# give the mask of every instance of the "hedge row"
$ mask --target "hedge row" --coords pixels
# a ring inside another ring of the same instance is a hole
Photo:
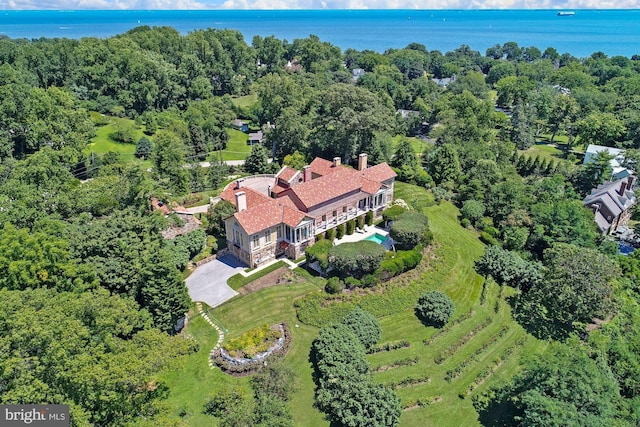
[[[475,315],[475,311],[470,311],[457,318],[450,322],[444,327],[440,329],[433,335],[430,338],[422,340],[424,345],[429,345],[433,343],[436,339],[450,331],[454,327],[460,324],[469,319]]]
[[[405,366],[411,366],[417,364],[419,361],[419,356],[414,356],[396,360],[390,364],[386,365],[381,365],[371,369],[375,372],[383,372],[392,369]]]
[[[526,336],[517,341],[511,346],[506,349],[502,354],[492,361],[489,365],[479,372],[473,381],[468,385],[466,389],[459,394],[459,397],[463,399],[470,394],[490,377],[513,353],[517,349],[523,345],[526,340]]]
[[[298,318],[303,323],[317,327],[321,327],[332,321],[337,322],[351,310],[357,306],[379,317],[395,314],[414,307],[418,297],[428,290],[437,288],[445,279],[448,272],[445,262],[441,256],[426,263],[422,263],[415,269],[389,281],[384,284],[384,292],[380,293],[329,295],[321,292],[311,293],[295,301]]]
[[[479,324],[473,329],[460,339],[445,350],[437,354],[434,358],[434,362],[439,365],[443,363],[446,359],[450,357],[460,348],[466,344],[475,336],[481,331],[492,323],[493,319],[492,317],[487,317],[483,322]]]
[[[419,377],[406,377],[400,380],[385,383],[386,386],[393,389],[404,388],[420,385],[427,384],[431,383],[431,379],[428,375],[424,375]]]
[[[406,340],[399,340],[401,341],[388,342],[383,344],[377,345],[372,346],[367,353],[372,354],[383,352],[387,352],[392,351],[398,349],[407,348],[411,347],[411,343]]]
[[[233,289],[236,290],[268,274],[282,267],[286,267],[288,265],[283,261],[278,261],[272,265],[246,277],[239,273],[231,277],[227,280],[227,284]]]
[[[509,328],[506,324],[491,339],[487,341],[479,348],[466,359],[453,369],[447,371],[445,377],[446,382],[450,382],[454,379],[458,378],[466,369],[470,365],[475,362],[482,353],[483,353],[498,340],[504,336],[508,332]]]

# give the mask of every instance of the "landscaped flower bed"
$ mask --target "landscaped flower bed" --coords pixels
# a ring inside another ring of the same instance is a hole
[[[231,340],[221,348],[212,353],[212,357],[215,363],[223,371],[236,376],[243,376],[253,373],[266,364],[267,357],[271,360],[280,358],[286,355],[291,345],[291,333],[286,323],[275,325],[266,325],[247,332],[237,339]]]

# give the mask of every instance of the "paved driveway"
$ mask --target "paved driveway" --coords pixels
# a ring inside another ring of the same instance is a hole
[[[234,257],[230,255],[226,255],[222,257],[199,267],[186,279],[186,284],[188,288],[189,294],[192,300],[203,302],[212,307],[216,307],[237,294],[239,294],[226,284],[228,278],[243,270],[246,266],[242,264]]]

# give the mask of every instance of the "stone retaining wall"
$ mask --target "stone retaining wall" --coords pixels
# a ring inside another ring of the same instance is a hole
[[[267,364],[266,358],[277,359],[285,356],[288,352],[290,348],[292,339],[291,332],[286,323],[277,325],[283,334],[274,345],[265,352],[257,354],[254,358],[237,358],[230,356],[222,347],[212,353],[212,357],[216,365],[223,371],[235,376],[243,376],[251,374],[255,372]]]

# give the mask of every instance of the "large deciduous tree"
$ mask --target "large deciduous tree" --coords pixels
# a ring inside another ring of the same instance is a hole
[[[320,104],[314,125],[314,131],[311,137],[311,150],[314,154],[329,158],[340,156],[347,165],[358,153],[368,151],[377,132],[389,131],[395,121],[395,112],[391,105],[384,104],[380,98],[363,88],[347,84],[336,84],[326,88],[322,93],[319,100]]]

